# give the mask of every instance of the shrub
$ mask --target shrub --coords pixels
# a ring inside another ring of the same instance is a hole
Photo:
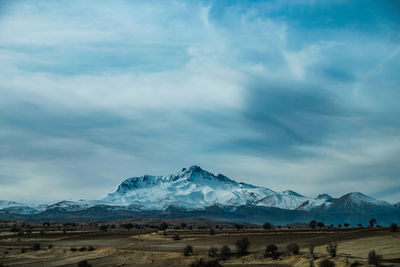
[[[89,261],[85,260],[82,260],[84,261],[80,261],[78,264],[78,267],[91,267],[92,265],[87,262]]]
[[[79,249],[72,247],[69,249],[73,252],[75,252]]]
[[[376,254],[375,250],[373,250],[369,252],[368,257],[368,263],[376,266],[380,266],[380,263],[383,259],[382,255]]]
[[[208,251],[208,256],[211,257],[216,257],[218,252],[218,248],[214,247],[211,247]]]
[[[20,252],[23,253],[25,253],[26,249],[25,248],[21,248]]]
[[[231,255],[231,248],[230,250],[229,246],[225,245],[220,249],[220,254],[222,259],[225,260],[229,259]]]
[[[344,223],[344,227],[347,228],[349,227],[349,223]]]
[[[275,259],[278,257],[278,247],[276,245],[272,244],[271,244],[267,246],[266,246],[264,254],[264,257],[271,257]]]
[[[333,267],[335,266],[334,262],[330,261],[332,260],[326,259],[322,261],[321,261],[318,266],[321,267]]]
[[[100,231],[105,232],[108,230],[108,226],[106,225],[101,225],[99,228]]]
[[[360,262],[356,261],[354,262],[349,266],[352,267],[362,266],[362,264]]]
[[[161,231],[168,229],[169,226],[168,225],[166,222],[162,222],[159,227],[159,230],[163,230]]]
[[[265,230],[269,230],[273,228],[271,227],[273,227],[271,223],[267,222],[263,225],[263,227]]]
[[[317,226],[321,229],[325,226],[323,222],[319,222],[318,221]]]
[[[48,249],[52,249],[53,247],[52,243],[51,245],[50,243],[48,246]]]
[[[188,256],[193,254],[193,247],[190,245],[186,245],[188,246],[185,246],[183,251],[184,255],[184,256]]]
[[[244,255],[248,254],[248,250],[250,246],[250,240],[249,242],[248,238],[243,238],[239,240],[235,242],[235,244],[237,248],[237,254],[240,255]]]
[[[86,251],[86,247],[82,247],[78,250],[81,252]]]
[[[316,227],[316,222],[317,221],[314,220],[310,221],[309,226],[312,230],[313,229]]]
[[[215,233],[215,229],[211,228],[210,229],[210,235],[215,235],[216,231]]]
[[[335,242],[331,242],[331,244],[330,242],[326,248],[326,251],[329,253],[331,257],[336,257],[337,247],[337,243]]]
[[[191,263],[190,267],[222,267],[221,263],[220,265],[218,261],[218,260],[205,261],[201,258],[195,261],[196,262]]]
[[[37,251],[40,250],[40,244],[36,243],[34,245],[33,243],[32,249],[33,251]]]
[[[288,245],[287,248],[287,252],[290,254],[296,255],[300,253],[299,252],[300,248],[298,244],[294,243],[292,243]]]
[[[175,234],[176,235],[173,235],[172,239],[176,241],[181,240],[181,237],[179,235]]]
[[[398,230],[398,225],[396,223],[392,223],[390,226],[390,231],[393,232],[397,232]]]
[[[375,218],[371,218],[369,221],[369,225],[371,228],[374,227],[374,226],[377,222]]]
[[[94,251],[96,249],[92,246],[91,245],[88,249],[88,251]]]

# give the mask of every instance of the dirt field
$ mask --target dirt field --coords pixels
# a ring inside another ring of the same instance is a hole
[[[367,256],[369,251],[374,250],[383,256],[385,266],[400,266],[400,234],[391,232],[387,229],[326,229],[320,230],[302,229],[277,229],[273,230],[255,229],[216,229],[214,235],[210,235],[210,229],[177,230],[169,229],[165,233],[152,228],[134,229],[127,230],[121,227],[109,228],[106,232],[100,231],[98,226],[75,226],[65,231],[60,225],[55,225],[44,228],[40,226],[31,227],[31,232],[23,234],[14,233],[9,231],[10,224],[4,225],[0,237],[0,263],[4,266],[77,266],[80,261],[86,260],[93,266],[187,266],[196,259],[203,258],[209,261],[208,251],[211,246],[219,248],[224,245],[228,245],[235,254],[235,242],[242,238],[247,237],[251,243],[248,255],[239,257],[234,254],[228,260],[220,261],[221,266],[310,266],[310,262],[313,258],[315,267],[322,260],[328,258],[334,261],[337,266],[349,266],[356,261],[367,267]],[[281,255],[277,259],[265,258],[263,253],[267,244],[276,244]],[[287,255],[286,248],[289,243],[297,243],[300,247],[300,255]],[[331,259],[326,250],[328,242],[337,242],[337,256]],[[182,250],[187,244],[194,247],[194,254],[185,257]],[[173,235],[179,235],[181,240],[173,240]],[[314,254],[310,254],[310,247],[314,247]],[[40,250],[37,245],[34,251],[35,244],[40,244]]]

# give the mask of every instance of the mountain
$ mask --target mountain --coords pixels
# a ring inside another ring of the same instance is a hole
[[[202,169],[196,165],[177,173],[165,176],[156,176],[146,175],[139,177],[130,178],[118,185],[116,189],[102,200],[105,204],[112,205],[133,205],[139,210],[165,210],[172,207],[188,210],[204,209],[206,207],[215,205],[228,206],[236,206],[253,204],[263,197],[277,193],[267,188],[254,186],[249,184],[234,181],[221,174],[215,175]]]
[[[400,202],[397,203],[393,205],[396,206],[394,207],[400,208]]]
[[[359,192],[353,192],[345,195],[333,201],[327,208],[328,212],[343,213],[380,213],[389,212],[394,210],[394,206],[384,201],[377,200],[363,194]]]
[[[266,220],[280,224],[298,222],[306,222],[314,219],[336,224],[344,221],[355,224],[368,222],[368,218],[374,215],[381,220],[381,224],[400,221],[400,204],[392,205],[384,201],[377,200],[358,192],[350,193],[336,199],[327,194],[321,194],[314,198],[305,196],[290,190],[277,192],[265,187],[261,187],[235,181],[221,174],[215,175],[196,166],[192,166],[176,173],[164,176],[145,175],[126,179],[115,188],[111,193],[100,199],[96,200],[62,201],[34,206],[5,200],[0,201],[0,219],[9,220],[22,220],[26,219],[43,221],[52,220],[100,220],[135,217],[139,218],[152,216],[156,218],[199,218],[260,223]]]

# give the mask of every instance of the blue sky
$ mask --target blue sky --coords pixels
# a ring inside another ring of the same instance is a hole
[[[354,191],[358,191],[392,202],[400,202],[400,106],[400,1],[314,1],[308,0],[250,1],[9,1],[2,0],[0,7],[0,198],[26,202],[40,202],[64,199],[97,198],[106,194],[125,178],[147,174],[164,175],[195,164],[209,171],[224,174],[233,179],[271,188],[277,191],[289,189],[311,196],[326,192],[335,196]]]

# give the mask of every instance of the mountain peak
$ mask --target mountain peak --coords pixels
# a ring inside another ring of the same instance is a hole
[[[304,196],[298,193],[291,190],[286,190],[282,192],[284,194],[294,196],[300,197],[304,197]]]
[[[329,194],[324,193],[319,195],[314,199],[321,200],[326,200],[324,201],[329,200],[334,198],[329,195]]]

